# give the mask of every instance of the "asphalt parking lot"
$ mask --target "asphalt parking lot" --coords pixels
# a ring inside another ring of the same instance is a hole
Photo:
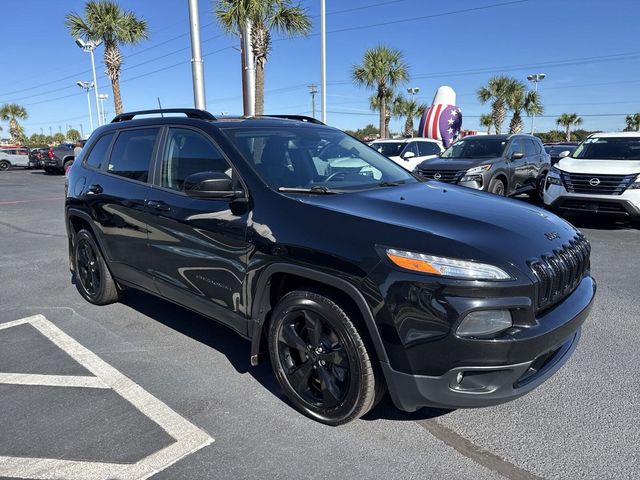
[[[361,420],[334,429],[302,417],[283,397],[267,363],[252,368],[249,363],[249,345],[229,330],[181,308],[142,293],[128,292],[122,303],[99,308],[84,301],[71,283],[63,218],[64,177],[14,169],[0,174],[0,478],[147,478],[184,479],[229,478],[417,478],[492,479],[640,478],[640,335],[638,309],[640,286],[640,231],[624,222],[570,218],[591,240],[593,273],[599,284],[595,305],[583,331],[581,342],[569,363],[547,383],[523,398],[501,406],[477,410],[440,411],[426,409],[409,415],[395,410],[387,399]]]

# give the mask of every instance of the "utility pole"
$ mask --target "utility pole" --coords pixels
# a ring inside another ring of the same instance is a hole
[[[244,89],[243,94],[243,110],[245,116],[255,116],[255,61],[251,44],[252,26],[251,21],[247,20],[241,33],[242,35],[242,52],[244,68],[243,75],[243,85]]]
[[[320,0],[321,2],[320,8],[321,24],[321,122],[326,123],[326,76],[326,9],[325,0]]]
[[[316,118],[315,100],[315,96],[318,92],[317,87],[315,84],[310,84],[312,85],[308,85],[309,91],[311,95],[312,103],[312,118]]]
[[[201,52],[200,31],[200,27],[198,7],[198,0],[188,0],[191,38],[193,90],[194,92],[194,102],[195,108],[202,110],[206,110],[206,104],[204,84],[204,79],[203,64]]]
[[[80,128],[81,138],[84,139],[83,125],[81,122],[79,125]]]

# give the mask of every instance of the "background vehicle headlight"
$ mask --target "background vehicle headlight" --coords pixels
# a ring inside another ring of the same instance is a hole
[[[550,170],[549,174],[554,174],[558,176],[560,176],[562,172],[562,171],[555,166],[552,166]]]
[[[640,173],[635,180],[628,188],[631,189],[640,189]]]
[[[547,175],[547,180],[548,184],[557,185],[562,185],[562,182],[560,178],[558,177],[549,175],[548,177]]]
[[[474,167],[466,171],[465,175],[469,175],[480,174],[484,172],[489,170],[491,168],[491,164],[487,164],[475,167]]]
[[[512,278],[504,270],[492,265],[463,260],[444,257],[439,257],[420,253],[390,249],[386,249],[386,255],[395,265],[408,270],[453,278],[475,280],[507,280]]]
[[[457,328],[456,333],[461,336],[487,336],[495,334],[507,329],[513,325],[512,317],[510,311],[506,310],[485,310],[481,311],[474,311],[465,316],[463,320]]]

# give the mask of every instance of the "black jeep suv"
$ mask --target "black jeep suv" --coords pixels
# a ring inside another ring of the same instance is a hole
[[[546,152],[540,139],[532,135],[515,134],[511,135],[480,135],[463,137],[452,145],[436,159],[425,160],[416,167],[415,173],[423,177],[485,191],[504,196],[509,196],[525,193],[542,200],[544,182],[550,167],[550,157]]]
[[[519,397],[544,382],[565,363],[575,348],[596,291],[590,273],[589,244],[582,234],[565,221],[536,207],[477,191],[416,178],[374,150],[342,132],[305,117],[215,118],[207,112],[190,109],[163,110],[164,117],[148,117],[158,110],[118,115],[111,123],[96,130],[67,175],[66,214],[71,268],[82,297],[97,305],[117,301],[125,287],[133,287],[167,299],[223,323],[251,341],[251,362],[255,364],[268,352],[275,374],[286,394],[301,411],[318,420],[335,426],[362,416],[388,389],[396,407],[411,412],[423,406],[458,408],[493,405]],[[315,154],[328,143],[349,151],[358,169],[331,172]]]

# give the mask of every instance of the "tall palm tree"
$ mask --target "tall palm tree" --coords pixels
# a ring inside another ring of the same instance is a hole
[[[414,118],[421,116],[428,107],[426,104],[417,102],[414,98],[406,99],[403,98],[398,106],[399,110],[399,116],[405,117],[404,134],[406,136],[413,136],[414,127]]]
[[[111,81],[116,114],[122,113],[123,109],[119,83],[121,67],[123,62],[119,45],[133,45],[148,38],[147,22],[136,17],[132,11],[123,10],[116,2],[107,0],[89,0],[85,5],[84,18],[75,12],[68,13],[65,18],[65,24],[74,38],[80,37],[87,41],[97,42],[101,40],[104,44],[104,60],[107,75]]]
[[[496,76],[489,79],[487,85],[480,88],[477,92],[477,97],[482,104],[491,101],[491,114],[496,134],[500,134],[507,111],[507,100],[518,87],[519,81],[513,78],[505,76]]]
[[[493,124],[493,119],[491,115],[489,114],[481,114],[479,120],[480,126],[488,128],[487,129],[487,134],[490,134],[491,127]]]
[[[311,21],[306,10],[298,4],[294,5],[292,0],[218,0],[215,14],[226,32],[240,35],[243,28],[249,20],[252,25],[251,32],[252,42],[251,46],[256,64],[255,89],[255,115],[264,115],[264,88],[265,68],[271,48],[271,30],[291,36],[298,35],[307,36],[311,29]]]
[[[562,113],[556,121],[557,125],[565,127],[565,141],[571,141],[571,127],[580,125],[584,120],[575,113]]]
[[[632,115],[627,115],[625,119],[626,125],[625,131],[640,131],[640,112]]]
[[[22,127],[18,122],[18,120],[23,120],[28,118],[28,114],[25,108],[15,103],[5,104],[0,107],[0,119],[9,122],[9,132],[12,142],[20,143],[26,138]]]
[[[354,66],[352,70],[352,76],[356,84],[375,89],[379,107],[379,117],[380,135],[382,139],[388,136],[388,132],[386,128],[385,120],[387,113],[387,97],[389,90],[393,90],[397,85],[408,80],[408,67],[401,52],[386,46],[380,45],[365,52],[362,64]]]
[[[523,130],[524,126],[521,114],[524,111],[527,116],[536,115],[540,115],[544,112],[538,93],[534,91],[526,91],[526,86],[521,82],[517,82],[517,84],[507,98],[507,106],[513,113],[509,126],[509,134],[519,133]]]

